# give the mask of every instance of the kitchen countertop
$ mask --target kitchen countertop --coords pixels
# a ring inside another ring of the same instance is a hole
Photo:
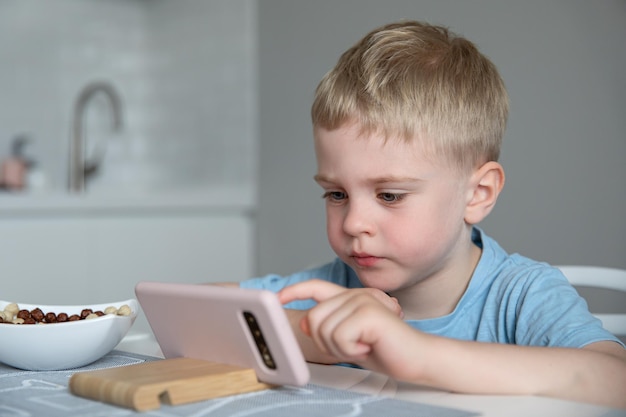
[[[217,185],[204,188],[187,189],[162,191],[138,191],[134,192],[124,191],[117,193],[100,193],[68,194],[60,192],[20,193],[0,193],[0,215],[5,216],[17,215],[22,216],[26,214],[34,215],[52,213],[65,213],[72,214],[78,212],[110,212],[114,210],[136,211],[147,210],[206,210],[224,212],[252,212],[256,204],[256,196],[252,187],[237,185],[230,186],[224,185]]]

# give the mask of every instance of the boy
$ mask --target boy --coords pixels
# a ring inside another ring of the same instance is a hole
[[[509,255],[475,226],[490,213],[505,182],[503,169],[497,161],[508,114],[508,96],[495,66],[469,42],[442,28],[416,22],[402,22],[377,28],[345,53],[317,87],[312,113],[318,170],[315,179],[325,192],[328,241],[339,258],[330,264],[286,277],[270,276],[241,282],[240,287],[269,289],[279,294],[308,361],[326,363],[348,362],[385,373],[397,379],[463,393],[544,395],[626,408],[626,349],[588,311],[585,303],[557,269],[517,255]]]

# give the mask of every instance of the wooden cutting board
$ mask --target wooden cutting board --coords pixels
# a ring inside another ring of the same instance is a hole
[[[141,411],[158,409],[162,403],[176,405],[271,388],[272,385],[259,382],[253,369],[187,358],[175,358],[95,371],[80,372],[73,374],[69,382],[69,389],[73,394],[91,399]]]

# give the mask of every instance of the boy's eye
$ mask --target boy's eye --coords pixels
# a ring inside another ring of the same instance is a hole
[[[323,194],[323,198],[328,200],[335,201],[340,201],[346,198],[347,197],[345,193],[340,191],[329,191]]]
[[[386,203],[391,203],[400,201],[405,196],[402,194],[391,193],[385,192],[387,193],[381,193],[377,196]]]

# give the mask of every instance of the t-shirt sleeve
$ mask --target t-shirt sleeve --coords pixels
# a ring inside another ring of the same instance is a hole
[[[610,340],[623,344],[620,340],[602,327],[601,321],[590,313],[586,302],[558,269],[539,265],[524,272],[529,275],[514,285],[514,291],[519,293],[519,298],[516,307],[517,324],[515,330],[516,344],[539,346],[555,346],[580,348],[591,343]]]
[[[322,279],[345,287],[352,288],[361,287],[360,283],[350,268],[337,258],[333,262],[285,276],[272,274],[260,277],[250,279],[240,282],[240,288],[261,289],[277,292],[286,287],[297,283],[314,279]],[[309,309],[316,305],[316,302],[312,300],[298,300],[285,305],[285,308],[298,309]]]

